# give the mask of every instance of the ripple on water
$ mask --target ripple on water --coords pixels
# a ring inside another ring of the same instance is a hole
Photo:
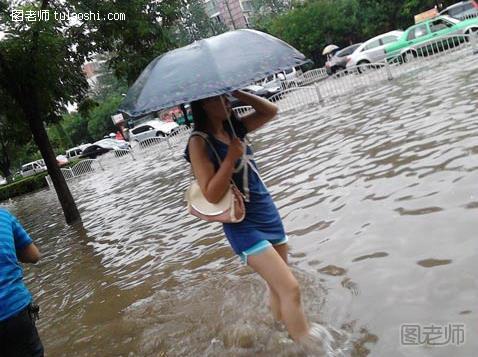
[[[423,267],[427,268],[431,268],[437,266],[446,265],[451,264],[452,260],[448,259],[437,259],[429,258],[431,259],[426,259],[418,261],[417,264]]]

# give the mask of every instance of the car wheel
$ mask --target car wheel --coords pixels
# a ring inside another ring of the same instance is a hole
[[[370,64],[370,62],[366,60],[362,60],[357,63],[357,67],[358,73],[362,73],[367,71],[371,68],[368,68],[368,66],[364,66]]]
[[[415,51],[409,50],[402,54],[402,58],[404,63],[408,63],[412,61],[417,57],[417,53]]]
[[[467,30],[466,30],[464,34],[468,36],[464,38],[466,42],[470,42],[470,36],[474,36],[473,35],[477,37],[477,41],[478,39],[478,28],[471,28]]]
[[[163,137],[163,139],[166,135],[162,132],[158,131],[156,134],[156,137]]]

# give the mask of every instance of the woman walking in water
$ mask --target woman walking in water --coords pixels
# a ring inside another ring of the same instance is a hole
[[[211,97],[191,103],[195,132],[191,135],[186,152],[186,159],[191,163],[194,174],[205,198],[212,203],[218,202],[226,194],[232,180],[245,197],[246,216],[242,222],[223,224],[225,234],[235,253],[267,282],[270,295],[270,306],[275,319],[284,323],[294,341],[301,343],[318,340],[312,336],[318,337],[321,333],[320,325],[309,326],[301,305],[300,288],[287,263],[287,239],[281,219],[269,193],[260,176],[252,156],[251,148],[247,145],[246,134],[258,129],[271,120],[278,112],[277,106],[265,99],[240,91],[235,91],[232,95],[253,108],[254,112],[239,120],[231,113],[230,105],[224,96]]]

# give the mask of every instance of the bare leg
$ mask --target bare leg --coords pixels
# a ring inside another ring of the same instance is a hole
[[[278,321],[282,321],[282,317],[280,309],[280,303],[278,294],[275,292],[269,284],[267,284],[270,298],[270,307],[275,320]],[[274,246],[275,251],[281,256],[281,257],[286,264],[288,263],[288,256],[287,258],[288,250],[288,245],[286,243]]]
[[[269,294],[269,306],[272,312],[274,319],[279,322],[282,321],[282,317],[280,309],[280,302],[278,294],[273,290],[271,286],[267,283],[267,286]]]
[[[275,249],[270,247],[262,253],[258,255],[249,255],[248,260],[249,266],[262,276],[279,298],[279,303],[281,316],[287,328],[290,335],[295,341],[299,341],[303,337],[307,336],[309,332],[309,327],[302,308],[300,296],[300,289],[298,283],[285,262]]]

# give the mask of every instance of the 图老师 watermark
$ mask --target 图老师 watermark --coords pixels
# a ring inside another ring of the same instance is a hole
[[[450,323],[445,325],[433,324],[426,325],[415,323],[411,323],[409,324],[402,324],[400,327],[400,343],[404,346],[419,346],[423,345],[432,346],[445,346],[450,345],[459,346],[465,344],[466,329],[464,323]]]
[[[25,21],[27,22],[48,21],[51,19],[58,21],[80,22],[85,21],[125,21],[127,16],[123,13],[110,13],[102,14],[99,12],[64,12],[45,10],[36,10],[12,9],[10,14],[12,22],[21,22]]]

